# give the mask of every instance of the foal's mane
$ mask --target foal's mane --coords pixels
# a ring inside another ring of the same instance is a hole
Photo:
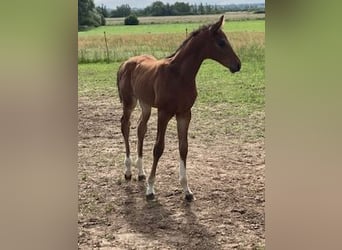
[[[169,56],[165,57],[167,58],[170,58],[174,56],[175,56],[175,54],[183,48],[192,38],[196,36],[203,31],[208,29],[212,24],[208,24],[210,25],[203,25],[201,26],[196,30],[190,33],[189,35],[182,43],[177,49],[174,53]]]

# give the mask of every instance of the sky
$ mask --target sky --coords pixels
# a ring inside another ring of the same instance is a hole
[[[129,4],[131,8],[144,8],[149,5],[156,0],[125,0],[127,1],[119,0],[94,0],[94,2],[96,6],[101,6],[99,5],[104,4],[107,8],[111,9],[115,9],[117,5],[118,6],[119,6],[123,4]],[[178,1],[179,2],[187,2],[191,4],[197,4],[201,3],[206,4],[215,4],[219,5],[232,4],[236,4],[257,3],[265,3],[265,0],[212,0],[160,0],[163,2],[172,4]]]

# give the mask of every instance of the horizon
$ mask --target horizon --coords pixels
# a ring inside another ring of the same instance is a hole
[[[104,5],[108,8],[110,9],[114,9],[118,6],[119,6],[123,4],[127,4],[133,9],[141,9],[145,8],[157,0],[127,0],[123,2],[124,1],[116,0],[94,0],[95,5],[98,6]],[[191,4],[198,4],[202,3],[203,4],[216,5],[245,4],[265,4],[265,0],[235,0],[227,2],[226,0],[204,0],[206,1],[198,0],[186,1],[174,0],[171,0],[167,1],[161,1],[165,4],[170,3],[168,4],[173,4],[176,2],[183,2]]]

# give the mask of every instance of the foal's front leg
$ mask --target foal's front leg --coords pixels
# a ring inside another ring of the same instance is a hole
[[[191,119],[191,111],[189,110],[190,111],[184,113],[178,114],[176,115],[177,123],[177,127],[179,143],[180,162],[179,169],[179,174],[180,184],[182,185],[185,195],[185,199],[188,201],[192,201],[194,197],[193,198],[193,194],[188,186],[186,171],[186,161],[188,150],[188,139],[187,141],[189,124]]]
[[[156,142],[154,146],[153,153],[153,162],[151,171],[148,180],[147,184],[146,197],[149,201],[150,200],[154,199],[154,186],[156,170],[158,162],[160,158],[163,153],[165,144],[165,134],[168,122],[169,122],[173,115],[170,114],[166,112],[159,110],[158,111],[158,118],[157,135]]]

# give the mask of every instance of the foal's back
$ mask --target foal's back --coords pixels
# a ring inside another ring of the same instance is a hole
[[[170,59],[164,59],[158,60],[152,56],[147,55],[133,57],[124,62],[121,66],[118,73],[118,81],[119,91],[124,101],[134,98],[150,106],[158,108],[166,104],[165,102],[171,103],[174,96],[177,96],[174,90],[175,77],[172,73],[172,67],[170,64]]]

